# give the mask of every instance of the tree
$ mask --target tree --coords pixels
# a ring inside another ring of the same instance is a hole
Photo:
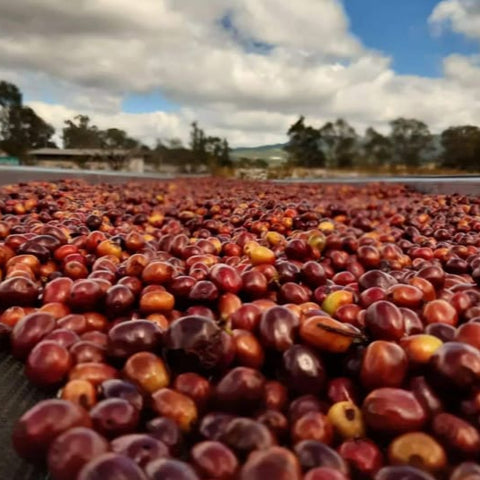
[[[442,166],[449,168],[457,168],[467,170],[478,170],[480,166],[480,128],[474,126],[466,125],[462,126],[451,127],[442,132],[441,137],[441,141],[443,149],[442,162]]]
[[[21,107],[22,101],[22,96],[17,86],[2,80],[0,83],[0,145],[5,151],[8,148],[5,144],[5,137],[9,136],[8,132],[10,119],[10,110],[13,108],[17,108]]]
[[[16,85],[0,80],[0,105],[1,109],[16,106],[22,106],[22,95],[20,91]]]
[[[325,166],[325,155],[320,146],[320,136],[318,130],[310,126],[305,126],[305,117],[301,115],[295,123],[291,125],[287,133],[289,140],[287,144],[284,148],[289,154],[289,165],[302,166],[309,168],[320,168]]]
[[[101,148],[103,140],[101,131],[99,130],[97,126],[90,124],[90,118],[86,115],[76,115],[73,120],[66,120],[63,130],[63,140],[64,148],[79,148],[88,149]]]
[[[120,170],[124,167],[126,163],[131,157],[135,150],[139,149],[139,141],[129,137],[125,131],[117,128],[111,128],[98,132],[101,140],[101,146],[110,168],[113,170]]]
[[[218,137],[212,136],[208,136],[205,140],[205,149],[207,153],[207,156],[211,159],[215,159],[219,157],[222,147],[221,143],[221,139]]]
[[[260,158],[257,158],[252,161],[252,165],[254,168],[258,168],[267,169],[269,166],[268,162],[264,159]]]
[[[431,147],[433,138],[426,124],[421,121],[414,119],[398,118],[390,122],[391,128],[390,139],[392,146],[393,159],[398,163],[402,163],[414,167],[419,165],[423,156]]]
[[[203,130],[199,128],[197,122],[193,122],[190,137],[190,147],[196,159],[197,164],[208,166],[211,170],[217,167],[227,167],[231,166],[230,149],[227,140],[216,136],[206,136]]]
[[[206,146],[206,138],[203,130],[199,128],[197,122],[194,122],[190,125],[192,126],[190,146],[192,151],[194,154],[199,165],[207,165],[208,161],[208,156]]]
[[[365,133],[364,143],[363,148],[366,159],[366,163],[370,166],[378,166],[383,164],[391,159],[391,144],[390,139],[381,134],[371,127],[368,127]]]
[[[201,141],[200,139],[202,135],[203,137],[203,132],[198,126],[197,122],[192,122],[191,126],[192,128],[190,135],[190,147],[193,152],[198,151],[201,145]]]
[[[36,114],[32,108],[22,105],[22,95],[19,89],[14,85],[4,81],[0,81],[0,148],[13,156],[17,156],[24,161],[28,158],[28,150],[45,147],[56,147],[52,141],[52,137],[54,133],[54,129]]]
[[[125,131],[117,128],[110,128],[103,131],[99,131],[99,136],[101,140],[101,147],[104,149],[118,149],[131,150],[139,148],[139,142],[135,139],[129,137]]]
[[[32,149],[55,146],[51,140],[54,133],[54,129],[40,118],[31,108],[23,106],[14,106],[9,108],[8,117],[8,123],[5,129],[2,129],[2,149],[13,155],[21,158],[25,157],[29,150]]]
[[[183,148],[183,143],[181,139],[176,137],[168,140],[168,148],[173,149]]]
[[[334,128],[336,136],[336,141],[334,155],[337,167],[342,168],[351,168],[354,164],[357,153],[356,151],[357,143],[357,135],[354,128],[351,126],[344,119],[339,119],[334,123]]]
[[[325,155],[325,160],[328,166],[334,166],[334,149],[336,141],[336,137],[334,125],[333,123],[329,121],[324,124],[319,130],[319,139],[322,150]]]
[[[157,169],[161,167],[165,160],[165,156],[164,153],[167,149],[160,138],[157,138],[155,142],[155,146],[151,149],[147,157],[147,161],[151,164]]]
[[[358,138],[354,128],[347,123],[344,119],[337,119],[334,123],[328,122],[320,128],[319,133],[320,144],[326,153],[330,166],[341,168],[345,168],[352,167],[355,161],[357,154],[357,143]]]
[[[129,136],[124,130],[117,128],[109,128],[105,130],[100,129],[95,125],[91,125],[89,116],[83,115],[77,115],[74,119],[65,121],[65,126],[63,130],[63,140],[65,148],[89,149],[100,150],[92,155],[87,152],[84,158],[78,159],[83,165],[87,160],[96,158],[106,160],[112,170],[121,170],[134,153],[147,147],[141,145],[139,141]]]
[[[221,167],[231,167],[232,165],[232,161],[230,157],[230,154],[231,150],[228,143],[227,139],[223,139],[222,141],[220,153],[218,160],[218,165]]]
[[[205,148],[207,156],[207,162],[211,170],[219,167],[227,167],[231,166],[230,153],[230,149],[227,140],[219,137],[213,136],[208,136],[205,140]]]

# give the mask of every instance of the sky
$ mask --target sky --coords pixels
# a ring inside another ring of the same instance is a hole
[[[319,127],[327,121],[344,118],[361,134],[369,125],[388,134],[390,121],[400,116],[423,120],[435,134],[452,125],[480,124],[480,0],[294,0],[142,0],[23,0],[19,2],[0,0],[0,78],[15,83],[24,94],[24,101],[60,133],[64,121],[84,113],[100,128],[117,127],[148,144],[177,138],[188,144],[190,125],[194,120],[208,134],[227,138],[232,146],[252,146],[285,142],[287,129],[302,113],[308,124]]]

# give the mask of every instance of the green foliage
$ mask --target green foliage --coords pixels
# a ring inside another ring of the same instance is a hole
[[[255,159],[245,157],[241,157],[236,163],[237,167],[240,168],[259,168],[266,169],[270,166],[269,165],[267,161],[259,158]]]
[[[291,125],[287,133],[289,140],[284,148],[289,154],[288,166],[303,167],[308,168],[325,166],[331,168],[349,169],[355,167],[368,168],[387,167],[396,171],[401,167],[415,168],[419,167],[433,149],[433,138],[426,124],[416,119],[397,118],[391,122],[391,133],[387,138],[369,126],[363,138],[359,137],[353,127],[346,121],[340,118],[333,122],[327,122],[321,127],[317,129],[305,124],[305,119],[302,115],[295,123]]]
[[[65,148],[94,149],[101,149],[104,153],[99,156],[107,160],[109,167],[113,170],[121,170],[125,165],[131,155],[141,147],[140,143],[136,139],[130,138],[125,131],[117,128],[109,128],[105,130],[100,129],[95,125],[91,125],[89,116],[83,115],[78,115],[72,120],[67,120],[63,129],[63,142]],[[81,161],[80,168],[84,168],[85,164],[88,159],[88,155]]]
[[[207,166],[211,172],[218,168],[227,168],[232,166],[230,155],[231,150],[226,139],[222,139],[218,137],[206,136],[203,130],[199,128],[197,122],[193,122],[190,138],[190,146],[195,158],[199,165]]]
[[[163,146],[164,147],[157,148],[153,150],[152,155],[155,163],[159,166],[162,164],[174,165],[179,167],[183,171],[188,171],[193,170],[196,160],[194,155],[192,151],[188,149],[184,148],[174,148],[170,149]]]
[[[206,138],[203,130],[199,128],[197,122],[194,122],[190,125],[192,126],[190,147],[199,165],[206,165],[208,162],[208,156],[206,146]]]
[[[120,170],[125,167],[126,163],[133,153],[138,150],[140,145],[138,141],[129,137],[125,131],[117,128],[110,128],[100,132],[101,146],[105,153],[109,166],[112,170]]]
[[[63,140],[64,148],[81,148],[88,149],[101,148],[102,144],[102,140],[101,133],[97,126],[90,124],[90,118],[86,115],[76,115],[73,120],[66,120],[63,130]]]
[[[441,142],[444,150],[442,158],[442,166],[448,168],[456,168],[464,170],[478,170],[480,167],[480,128],[474,126],[466,125],[462,126],[451,127],[442,132],[441,137]]]
[[[116,128],[110,128],[104,131],[100,131],[101,147],[105,149],[116,149],[133,150],[139,148],[140,145],[138,141],[128,136],[126,132],[120,129]]]
[[[221,143],[220,155],[219,156],[218,161],[218,165],[221,167],[225,168],[232,167],[232,162],[230,156],[231,149],[230,148],[227,140],[223,139]]]
[[[432,147],[432,136],[426,124],[421,121],[414,119],[397,118],[390,123],[391,129],[390,140],[392,148],[393,159],[398,163],[414,167],[418,166],[421,162],[422,156]]]
[[[168,140],[168,148],[173,149],[175,149],[184,148],[182,140],[178,138],[173,138]]]
[[[349,123],[342,119],[337,119],[335,123],[331,126],[331,133],[329,130],[329,138],[331,146],[333,165],[339,168],[351,168],[354,164],[357,154],[357,135],[353,127],[348,124]]]
[[[325,155],[320,146],[320,135],[319,131],[310,126],[306,126],[304,116],[301,116],[289,129],[287,133],[289,140],[284,149],[288,152],[289,156],[288,164],[292,166],[302,166],[314,168],[321,168],[325,166]]]
[[[310,168],[322,168],[326,166],[342,168],[349,168],[353,166],[357,153],[357,135],[354,129],[344,119],[338,119],[334,123],[328,122],[319,129],[305,125],[305,119],[302,115],[298,121],[291,126],[287,133],[289,137],[289,141],[285,147],[290,156],[289,161],[289,165]]]
[[[366,129],[363,148],[365,161],[366,166],[374,167],[383,165],[391,160],[392,152],[392,146],[390,138],[384,136],[371,127]]]
[[[22,105],[22,95],[20,91],[16,85],[0,80],[0,108],[19,107]]]
[[[30,149],[55,146],[51,139],[54,133],[54,129],[36,114],[32,108],[22,105],[22,95],[18,88],[14,85],[4,81],[0,81],[0,148],[8,153],[21,159],[24,164],[28,161],[27,154]]]

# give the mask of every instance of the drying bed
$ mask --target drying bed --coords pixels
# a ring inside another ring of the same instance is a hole
[[[2,344],[2,433],[12,437],[16,454],[3,455],[1,473],[5,478],[40,478],[47,468],[53,480],[108,478],[157,479],[169,474],[181,479],[255,480],[264,477],[313,480],[360,478],[462,478],[479,473],[480,427],[480,202],[473,179],[457,181],[458,192],[444,192],[448,182],[378,182],[242,182],[198,177],[194,179],[105,181],[89,183],[82,179],[24,181],[0,187],[0,332]]]

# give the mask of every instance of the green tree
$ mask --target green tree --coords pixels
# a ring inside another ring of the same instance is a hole
[[[207,140],[205,134],[203,130],[199,128],[197,122],[194,122],[190,125],[192,126],[190,146],[193,153],[199,165],[208,165]]]
[[[353,127],[348,124],[344,119],[337,119],[334,123],[328,122],[319,129],[320,144],[326,153],[328,160],[329,166],[341,168],[349,168],[354,165],[357,155],[358,137]]]
[[[427,126],[424,122],[414,119],[397,118],[390,123],[391,128],[390,139],[392,146],[393,157],[396,162],[402,164],[415,167],[419,165],[426,154],[432,146],[432,136]]]
[[[390,160],[392,155],[390,139],[378,132],[373,127],[368,127],[365,133],[363,149],[366,159],[366,164],[370,166],[379,166],[384,164]]]
[[[9,108],[7,117],[8,121],[5,129],[2,129],[2,149],[13,155],[17,156],[21,158],[25,157],[30,149],[35,149],[55,146],[51,139],[54,133],[54,129],[37,115],[32,108],[21,106],[14,106]]]
[[[183,148],[183,143],[181,139],[175,137],[168,140],[168,148],[173,149]]]
[[[211,159],[217,159],[219,156],[222,148],[221,139],[218,137],[212,136],[208,136],[205,141],[205,149],[207,153],[207,156]]]
[[[185,147],[179,139],[168,140],[167,142],[168,148],[161,139],[157,139],[155,147],[150,152],[148,157],[150,162],[154,165],[156,169],[160,169],[165,165],[174,165],[181,171],[187,173],[191,173],[196,165],[197,160],[192,150]]]
[[[232,161],[230,157],[231,148],[229,146],[227,139],[223,139],[222,141],[220,153],[218,160],[218,163],[220,167],[231,167],[232,165]]]
[[[16,106],[22,106],[22,95],[20,91],[17,86],[6,81],[0,80],[0,105],[1,109]]]
[[[90,149],[101,148],[103,140],[102,137],[102,133],[96,125],[91,125],[90,118],[86,115],[76,115],[73,120],[66,120],[63,130],[63,140],[64,148],[77,148]]]
[[[165,161],[165,156],[164,154],[167,149],[160,138],[156,138],[155,145],[149,152],[147,158],[147,162],[151,164],[155,169],[159,169]]]
[[[256,169],[257,168],[267,169],[269,166],[268,162],[264,159],[260,158],[257,158],[253,160],[253,165]]]
[[[216,136],[206,136],[203,130],[199,128],[197,122],[193,122],[190,137],[190,147],[196,160],[196,164],[206,166],[211,170],[215,169],[217,167],[226,167],[231,166],[230,151],[231,151],[227,140]]]
[[[11,155],[19,157],[23,161],[28,160],[28,150],[46,147],[56,147],[52,141],[52,137],[54,133],[54,129],[36,114],[32,108],[22,105],[22,96],[20,90],[14,85],[4,81],[0,81],[0,148]]]
[[[349,168],[353,167],[357,156],[357,147],[358,137],[354,128],[342,119],[338,119],[334,125],[336,136],[336,141],[334,154],[336,162],[336,166],[340,168]]]
[[[209,168],[213,170],[218,167],[227,167],[231,166],[230,153],[230,149],[227,140],[216,136],[208,136],[205,140],[205,148],[207,156],[207,161]]]
[[[335,162],[334,153],[336,141],[336,135],[334,125],[332,122],[328,121],[319,129],[319,140],[323,153],[324,151],[326,165],[330,167],[335,166]]]
[[[197,151],[200,149],[201,143],[200,137],[203,136],[203,131],[198,127],[198,123],[193,121],[191,125],[192,129],[190,135],[190,147],[193,152]]]
[[[289,140],[284,149],[289,155],[288,163],[293,166],[301,166],[309,168],[320,168],[325,166],[325,155],[320,146],[320,135],[318,130],[310,126],[305,125],[305,117],[301,116],[295,123],[291,125],[287,133]]]
[[[449,168],[457,168],[465,170],[478,170],[480,167],[480,128],[476,126],[464,125],[466,126],[459,126],[451,127],[442,132],[441,137],[441,141],[443,149],[442,162],[443,166]]]
[[[131,158],[134,153],[141,149],[140,142],[133,138],[129,137],[125,131],[117,128],[110,128],[99,132],[101,140],[101,147],[107,160],[109,165],[112,170],[121,170],[126,166],[126,162]]]
[[[101,140],[101,147],[105,149],[120,149],[131,150],[139,148],[140,144],[137,140],[130,137],[128,135],[125,131],[117,128],[110,128],[103,131],[99,131],[99,135]]]
[[[134,153],[147,147],[141,145],[139,141],[129,136],[124,130],[117,128],[110,128],[103,130],[99,129],[96,125],[91,124],[89,116],[84,115],[78,115],[72,120],[67,120],[63,129],[63,142],[65,148],[89,149],[100,150],[92,156],[87,152],[84,158],[79,159],[80,166],[83,166],[88,159],[102,159],[107,161],[110,168],[114,170],[120,170],[125,167],[126,163]]]

